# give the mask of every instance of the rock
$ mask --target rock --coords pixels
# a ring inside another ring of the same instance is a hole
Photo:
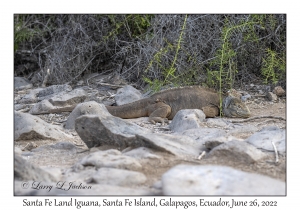
[[[216,147],[228,141],[229,140],[225,137],[224,136],[220,136],[220,137],[210,139],[210,140],[205,141],[204,146],[205,144],[205,147],[209,150],[211,150]]]
[[[187,157],[185,156],[193,157],[198,156],[200,152],[200,146],[197,142],[190,138],[186,136],[175,135],[165,134],[151,133],[149,134],[138,134],[136,135],[138,143],[139,144],[143,144],[140,146],[142,146],[169,153],[180,157]]]
[[[22,153],[22,149],[18,147],[15,147],[14,149],[14,153],[17,155],[21,155]]]
[[[162,175],[163,195],[174,195],[178,196],[191,195],[195,196],[198,195],[208,195],[212,196],[231,195],[231,196],[236,195],[240,196],[247,195],[255,196],[270,195],[285,195],[286,187],[284,182],[262,175],[244,172],[229,167],[221,166],[215,166],[209,165],[201,166],[177,165]]]
[[[92,181],[98,184],[116,185],[121,186],[129,187],[133,185],[136,185],[143,184],[147,179],[145,175],[139,172],[130,171],[121,169],[109,168],[101,168],[92,176]]]
[[[31,115],[31,114],[15,111],[14,116],[14,139],[15,141],[22,140],[41,140],[43,139],[56,140],[71,139],[72,137],[64,133],[59,126],[49,124],[38,117],[34,116]]]
[[[233,124],[233,129],[229,130],[228,133],[229,134],[231,135],[236,134],[254,133],[254,132],[258,131],[259,128],[253,125],[241,125],[235,124],[234,126]]]
[[[123,153],[123,155],[129,156],[137,159],[148,159],[146,158],[153,159],[160,159],[161,157],[156,155],[151,152],[151,150],[145,147],[138,147],[140,148],[133,149],[129,151]]]
[[[269,151],[274,151],[274,146],[273,148],[272,141],[273,141],[278,151],[278,152],[282,154],[286,152],[286,131],[273,126],[271,126],[263,129],[259,132],[255,133],[245,140],[249,143],[253,145],[257,148],[262,149]]]
[[[271,92],[268,92],[266,96],[269,101],[277,101],[277,95]]]
[[[38,102],[46,99],[50,99],[52,97],[56,94],[60,93],[60,92],[64,91],[68,92],[72,90],[71,86],[69,85],[54,85],[46,88],[39,88],[31,90],[30,92],[21,98],[18,102],[18,103],[25,104],[37,103]]]
[[[97,168],[103,168],[101,167],[112,168],[122,169],[133,170],[138,170],[142,167],[139,162],[135,159],[134,158],[123,155],[120,151],[113,149],[109,149],[111,150],[102,151],[98,151],[90,154],[84,157],[74,165],[74,170],[82,169],[81,165],[82,166],[94,166]]]
[[[63,170],[60,168],[48,166],[40,166],[40,168],[50,174],[57,180],[62,180],[62,178]]]
[[[242,141],[232,140],[219,145],[219,146],[213,148],[206,156],[206,158],[220,159],[221,160],[225,162],[238,162],[248,164],[250,164],[254,163],[263,158],[267,156],[262,152],[252,145],[246,142]]]
[[[280,97],[280,96],[284,96],[285,94],[285,92],[281,86],[276,86],[273,91],[273,93]]]
[[[90,183],[92,182],[92,178],[97,171],[94,167],[90,168],[84,168],[84,170],[79,170],[81,171],[76,170],[72,170],[66,171],[65,175],[64,176],[64,180],[66,180],[68,182],[86,183]]]
[[[17,90],[29,89],[33,87],[33,86],[30,82],[30,81],[25,78],[21,77],[14,77],[14,89]]]
[[[208,119],[207,120],[207,124],[210,126],[225,127],[229,125],[229,123],[225,120],[221,118],[210,118]]]
[[[215,139],[220,137],[221,136],[226,136],[226,132],[224,130],[216,128],[199,128],[197,129],[191,129],[181,132],[180,134],[184,136],[187,136],[195,140],[200,144],[204,144],[206,141]]]
[[[40,182],[44,181],[46,182],[57,181],[54,176],[28,162],[18,155],[15,155],[14,161],[14,176],[15,180],[23,181],[27,181],[34,180]]]
[[[27,94],[21,98],[18,102],[18,103],[23,104],[30,104],[38,102],[38,98],[37,95],[39,92],[39,91],[43,90],[42,88],[39,88],[31,90],[28,94]]]
[[[243,96],[242,95],[241,100],[244,102],[251,98],[251,95],[249,94],[247,94]]]
[[[70,92],[66,92],[64,91],[56,95],[49,99],[46,99],[34,105],[31,109],[29,113],[32,114],[45,114],[52,113],[71,112],[78,105],[76,104],[83,102],[86,97],[86,93],[84,90],[80,89],[76,89]]]
[[[189,129],[200,128],[200,122],[203,122],[205,118],[205,115],[202,110],[196,109],[185,109],[177,112],[169,126],[172,131],[175,132],[181,132]]]
[[[72,89],[73,88],[69,85],[65,84],[66,85],[54,85],[44,88],[37,93],[37,98],[38,96],[39,101],[46,99],[48,99],[54,96],[54,95],[64,91],[67,92],[71,91]]]
[[[142,98],[142,94],[138,90],[133,87],[129,85],[124,86],[124,87],[117,90],[117,94],[115,96],[116,103],[118,106],[130,103],[141,99]]]
[[[89,148],[93,147],[96,145],[110,145],[117,146],[121,149],[125,149],[127,147],[132,146],[136,138],[135,135],[140,134],[148,133],[148,130],[137,125],[113,116],[108,113],[104,105],[99,105],[99,109],[102,109],[102,113],[98,115],[84,115],[77,118],[75,122],[75,129],[79,136],[85,143]]]
[[[15,104],[14,106],[14,110],[17,111],[18,111],[25,108],[27,106],[23,104]]]
[[[89,114],[92,115],[102,115],[103,113],[106,115],[108,113],[105,107],[94,101],[88,101],[90,102],[86,102],[78,104],[73,111],[72,111],[67,120],[65,126],[66,129],[75,129],[75,120],[80,116]]]
[[[75,89],[69,92],[64,91],[56,95],[49,99],[49,101],[53,106],[57,106],[60,107],[76,105],[83,102],[86,98],[87,92],[82,89],[78,88],[80,89]]]

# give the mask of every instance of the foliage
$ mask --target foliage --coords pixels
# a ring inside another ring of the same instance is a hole
[[[170,85],[191,85],[195,84],[204,85],[218,89],[220,92],[235,86],[240,86],[246,83],[263,81],[269,83],[279,82],[284,88],[285,81],[286,29],[286,15],[282,14],[206,14],[191,14],[187,15],[177,14],[158,15],[148,14],[99,14],[95,15],[69,14],[65,15],[55,14],[44,15],[40,14],[16,14],[14,18],[14,38],[16,55],[21,55],[25,51],[35,58],[28,61],[27,56],[15,56],[16,75],[22,75],[19,66],[28,66],[28,62],[35,62],[37,68],[30,71],[28,76],[32,75],[42,82],[46,69],[50,69],[51,73],[49,81],[53,84],[69,83],[79,81],[84,74],[96,72],[105,74],[114,72],[126,80],[138,86],[144,86],[148,84],[154,89],[158,90],[163,86]]]
[[[265,58],[263,58],[262,65],[262,74],[264,77],[264,83],[267,83],[271,81],[274,85],[275,84],[277,83],[279,79],[285,79],[285,68],[286,64],[284,59],[281,58],[286,56],[279,56],[276,52],[271,50],[272,49],[267,49]]]

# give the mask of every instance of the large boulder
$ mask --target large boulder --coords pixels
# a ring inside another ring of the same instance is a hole
[[[234,169],[230,167],[206,165],[202,166],[177,165],[162,175],[162,182],[163,194],[168,196],[173,195],[181,196],[192,195],[194,196],[199,195],[206,195],[215,196],[230,195],[232,196],[237,195],[239,196],[244,195],[251,196],[274,195],[285,195],[286,190],[286,186],[284,182],[265,176],[257,174],[249,173]]]
[[[14,116],[14,137],[15,141],[20,140],[40,140],[44,139],[55,140],[72,139],[72,137],[63,132],[61,128],[59,126],[50,124],[44,121],[40,118],[27,113],[23,113],[21,112],[15,111]]]
[[[175,132],[181,132],[190,129],[200,128],[200,122],[203,122],[205,118],[205,114],[201,110],[197,109],[185,109],[177,112],[169,126],[172,131]]]
[[[118,89],[116,94],[115,97],[116,103],[118,106],[126,104],[142,99],[142,93],[141,95],[140,91],[129,85],[127,85],[122,88]]]
[[[34,105],[31,109],[29,113],[32,114],[43,114],[52,113],[71,112],[77,105],[77,104],[81,103],[85,100],[86,96],[86,92],[82,89],[75,89],[75,90],[68,92],[64,91],[55,95],[51,98],[50,99],[46,99]]]
[[[110,145],[117,146],[121,149],[124,149],[129,146],[133,146],[136,139],[135,134],[144,134],[150,131],[137,125],[126,121],[120,118],[112,116],[108,112],[103,104],[98,104],[97,107],[98,115],[93,115],[89,114],[78,117],[75,121],[75,129],[81,138],[89,148],[93,147],[97,145]]]
[[[32,83],[28,80],[26,78],[20,77],[14,77],[14,89],[17,90],[29,89],[33,87]]]

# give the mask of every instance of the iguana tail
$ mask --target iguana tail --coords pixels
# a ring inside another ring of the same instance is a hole
[[[114,116],[119,117],[125,119],[136,118],[140,117],[144,117],[148,116],[147,106],[148,104],[148,98],[144,99],[143,99],[127,104],[126,104],[119,106],[106,106],[108,112]]]

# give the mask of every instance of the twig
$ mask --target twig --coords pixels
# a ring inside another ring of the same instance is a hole
[[[264,118],[270,118],[282,120],[286,121],[286,119],[282,117],[274,116],[254,116],[256,117],[247,118],[249,119],[237,120],[228,120],[228,122],[235,123],[247,122],[252,120]]]
[[[41,87],[44,87],[42,88],[46,87],[50,74],[50,68],[49,70],[48,68],[45,76]]]
[[[22,151],[24,151],[27,147],[29,144],[28,142],[26,145],[26,146],[23,147]]]
[[[98,84],[106,86],[117,87],[121,88],[125,86],[123,85],[117,85],[105,83],[98,83]]]
[[[99,76],[99,74],[95,74],[97,75],[94,75],[90,77],[86,80],[88,87],[89,85],[89,80],[97,76]]]
[[[272,144],[274,148],[275,156],[276,159],[275,160],[276,165],[279,161],[278,152],[276,147],[273,141],[271,141]]]
[[[204,155],[205,157],[206,152],[204,150],[197,158],[197,160],[201,160]]]

